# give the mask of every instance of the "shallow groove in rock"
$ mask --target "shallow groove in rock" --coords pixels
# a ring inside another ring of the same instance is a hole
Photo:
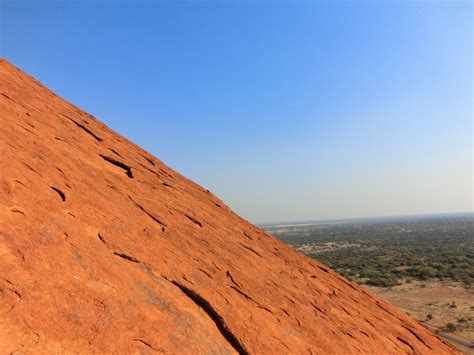
[[[237,287],[233,285],[229,285],[230,289],[231,288],[240,294],[246,299],[253,302],[259,304],[255,301],[254,301],[252,297],[248,295]]]
[[[24,212],[21,210],[17,208],[13,208],[9,210],[12,211],[10,212],[22,214],[24,216],[26,216]]]
[[[131,196],[128,196],[131,201],[141,210],[146,214],[152,219],[156,222],[162,226],[163,226],[162,231],[164,231],[164,227],[166,227],[166,224],[149,212],[143,207],[134,200],[133,199]]]
[[[247,238],[251,240],[253,240],[253,239],[247,232],[243,231],[243,235]]]
[[[109,150],[118,156],[122,157],[117,151],[111,148],[108,148]]]
[[[234,279],[231,273],[229,272],[231,271],[226,271],[226,274],[227,278],[239,288],[242,288],[242,285]]]
[[[244,244],[240,243],[238,244],[240,245],[244,248],[253,253],[259,256],[260,257],[261,257],[263,256],[252,248]]]
[[[365,331],[359,330],[359,332],[363,334],[367,337],[370,338],[370,337]]]
[[[164,352],[161,350],[159,350],[154,347],[148,342],[142,339],[136,338],[135,339],[131,339],[131,341],[142,343],[142,344],[156,352]]]
[[[140,155],[140,156],[150,163],[152,166],[155,166],[155,164],[152,159],[149,158],[141,154]]]
[[[170,178],[173,178],[173,176],[165,170],[161,168],[160,167],[159,171],[166,176]]]
[[[1,95],[10,100],[14,102],[16,102],[14,100],[4,93],[1,93]]]
[[[223,317],[219,315],[212,305],[205,299],[200,295],[179,282],[165,278],[168,281],[176,286],[189,298],[208,315],[215,324],[221,333],[231,346],[240,354],[250,354],[239,340],[231,331],[225,323]]]
[[[405,326],[401,326],[407,330],[416,338],[427,347],[431,350],[433,349],[427,344],[425,342],[422,338],[411,329]]]
[[[100,157],[110,163],[124,170],[125,170],[126,175],[130,178],[133,178],[133,173],[132,175],[131,167],[113,158],[100,154],[99,155]]]
[[[411,350],[414,352],[415,351],[412,345],[407,342],[407,341],[400,337],[397,337],[397,341],[398,340],[402,343],[406,345],[411,348]]]
[[[109,246],[105,239],[103,232],[99,231],[98,234],[98,236],[99,240],[109,248]]]
[[[118,251],[106,241],[104,234],[101,230],[98,233],[98,237],[99,239],[107,248],[108,249],[112,251],[113,255],[120,257],[130,262],[142,264],[142,262],[136,258],[128,254]]]
[[[201,272],[207,276],[208,277],[212,279],[212,275],[208,273],[208,272],[201,268],[196,269]]]
[[[68,119],[88,134],[92,136],[95,140],[99,142],[103,141],[103,139],[102,138],[98,136],[89,129],[82,124],[71,118],[67,116],[63,115],[62,116]]]
[[[309,302],[313,307],[314,308],[320,312],[321,313],[325,315],[327,315],[327,312],[321,308],[317,306],[314,302],[310,301]]]
[[[195,224],[199,226],[200,228],[204,228],[203,227],[202,223],[195,218],[187,214],[185,214],[186,217]]]
[[[66,200],[66,196],[64,192],[60,189],[54,186],[50,186],[50,188],[58,193],[64,203]]]
[[[324,268],[320,266],[317,266],[319,269],[327,273],[329,273],[328,269]]]
[[[140,261],[136,258],[127,254],[120,252],[114,251],[113,254],[127,260],[131,262],[138,263],[140,263]]]
[[[163,186],[176,190],[178,190],[176,188],[169,184],[165,182],[164,181]]]
[[[36,135],[33,131],[30,130],[19,124],[16,124],[17,126],[30,133]]]

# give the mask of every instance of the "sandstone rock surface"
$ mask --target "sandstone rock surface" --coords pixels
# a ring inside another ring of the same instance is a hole
[[[3,59],[0,63],[0,353],[96,353],[247,354],[341,354],[354,353],[377,354],[426,353],[441,354],[458,352],[409,316],[365,290],[349,282],[317,261],[307,258],[238,216],[214,195],[174,171],[150,154],[110,129],[93,117],[67,102]]]

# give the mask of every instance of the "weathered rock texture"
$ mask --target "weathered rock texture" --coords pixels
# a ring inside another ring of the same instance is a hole
[[[233,213],[225,204],[209,192],[169,168],[153,156],[110,129],[93,117],[70,104],[6,61],[0,61],[0,353],[117,353],[158,352],[192,354],[216,353],[291,354],[369,353],[378,354],[421,353],[457,353],[454,349],[403,312],[343,278],[320,263],[300,254]]]

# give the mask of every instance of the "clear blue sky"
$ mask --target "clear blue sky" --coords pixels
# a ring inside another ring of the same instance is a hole
[[[260,222],[403,214],[472,211],[473,19],[472,2],[390,1],[353,2],[291,1],[181,1],[0,1],[1,55],[37,78],[50,88],[148,150],[172,167],[215,193],[239,213],[254,222]]]

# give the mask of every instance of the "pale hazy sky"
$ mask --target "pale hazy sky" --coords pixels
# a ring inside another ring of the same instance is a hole
[[[79,1],[5,1],[0,1],[0,54],[70,101],[91,113],[122,134],[144,147],[175,169],[214,192],[237,212],[254,222],[263,222],[387,215],[473,211],[472,139],[473,93],[473,6],[471,1],[286,2],[256,1],[211,2]]]

